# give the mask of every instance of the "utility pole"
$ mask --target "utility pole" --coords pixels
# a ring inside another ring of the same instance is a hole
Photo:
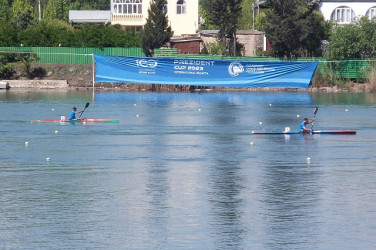
[[[38,5],[39,17],[39,21],[43,20],[42,19],[41,14],[41,5],[40,0],[38,0]]]
[[[252,7],[253,17],[253,23],[252,30],[254,30],[254,26],[255,20],[254,22],[255,16],[255,5],[256,4],[252,3]]]

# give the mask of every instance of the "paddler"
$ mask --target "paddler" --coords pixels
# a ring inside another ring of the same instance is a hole
[[[73,107],[73,109],[70,114],[69,119],[70,120],[74,120],[78,119],[76,118],[76,114],[84,112],[82,111],[77,111],[77,108],[75,107]]]
[[[306,128],[307,123],[308,124],[310,124],[316,119],[314,118],[309,121],[308,120],[307,118],[304,118],[302,122],[300,124],[299,131],[303,133],[306,132],[312,132],[312,129]]]

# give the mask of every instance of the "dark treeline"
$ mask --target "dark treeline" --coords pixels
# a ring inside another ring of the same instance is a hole
[[[30,46],[53,47],[61,46],[66,47],[140,47],[139,35],[133,31],[129,30],[124,31],[121,27],[116,25],[84,24],[75,25],[71,26],[68,21],[68,16],[69,10],[110,10],[110,1],[106,0],[40,0],[41,9],[37,0],[0,0],[0,46]]]

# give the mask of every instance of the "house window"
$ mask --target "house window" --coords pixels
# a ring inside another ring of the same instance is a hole
[[[337,8],[332,12],[331,19],[332,20],[336,21],[339,23],[348,23],[352,22],[355,18],[355,14],[353,10],[349,7],[345,6],[342,6]]]
[[[375,7],[371,7],[367,12],[366,15],[369,19],[376,18],[376,6],[373,6]]]
[[[114,13],[119,14],[142,14],[142,0],[113,0],[112,5],[113,3],[113,7]]]
[[[177,1],[177,14],[186,14],[186,4],[185,0],[181,0]]]

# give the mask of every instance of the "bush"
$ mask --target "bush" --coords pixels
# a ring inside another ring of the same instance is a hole
[[[76,46],[77,44],[74,32],[74,28],[70,26],[62,21],[58,20],[52,20],[50,21],[43,21],[34,26],[31,27],[20,33],[20,42],[26,46],[35,46],[48,47],[67,46]]]
[[[376,57],[376,23],[375,19],[370,20],[366,17],[362,17],[360,20],[355,23],[342,26],[335,27],[331,36],[327,51],[325,54],[325,57],[331,60],[361,58],[363,59],[374,58]]]
[[[12,79],[16,73],[15,69],[14,69],[13,65],[7,64],[8,65],[4,65],[0,66],[0,79]]]

